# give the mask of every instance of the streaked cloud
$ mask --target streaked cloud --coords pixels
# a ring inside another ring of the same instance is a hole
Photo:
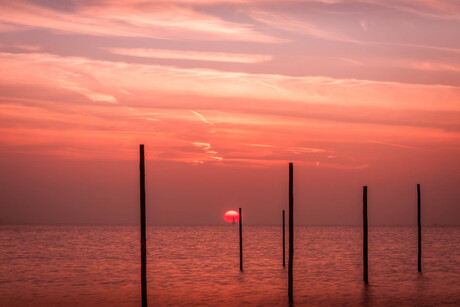
[[[432,71],[441,71],[456,72],[460,72],[460,63],[456,65],[451,64],[447,63],[437,62],[413,62],[409,65],[414,68],[414,69]]]
[[[29,53],[25,54],[16,54],[0,53],[0,59],[11,72],[8,76],[0,77],[1,81],[7,83],[17,82],[20,84],[34,80],[39,83],[54,86],[55,80],[59,80],[60,84],[77,84],[79,88],[85,88],[93,92],[116,97],[120,87],[131,93],[148,92],[156,92],[161,95],[188,94],[228,98],[234,97],[299,102],[307,104],[331,104],[349,106],[367,106],[371,100],[374,107],[400,108],[414,108],[426,110],[459,110],[460,106],[455,102],[459,94],[457,87],[438,85],[410,84],[394,82],[380,82],[368,80],[346,79],[339,79],[324,77],[296,77],[268,74],[237,73],[206,69],[187,69],[157,65],[131,64],[119,62],[99,61],[76,57],[60,57],[48,54]],[[442,93],[444,99],[440,101],[438,97]],[[42,79],[46,75],[49,79]]]
[[[11,47],[20,49],[29,51],[33,51],[35,52],[40,51],[41,47],[38,45],[15,45],[11,46]]]
[[[14,3],[0,4],[0,21],[15,26],[21,26],[25,29],[34,28],[50,29],[57,32],[66,32],[91,35],[106,36],[139,37],[144,37],[168,39],[186,39],[252,41],[265,42],[274,42],[279,40],[254,30],[250,24],[235,23],[223,20],[217,17],[198,12],[186,7],[154,2],[149,5],[144,5],[140,8],[128,3],[113,3],[107,2],[94,5],[86,5],[82,3],[75,12],[66,12],[58,11],[45,7],[19,1]]]
[[[259,147],[270,148],[288,151],[294,153],[320,153],[325,152],[325,150],[316,148],[295,147],[278,147],[273,145],[263,144],[242,144],[245,145]]]
[[[385,153],[367,154],[363,148],[404,155],[408,148],[446,153],[458,143],[460,104],[458,56],[460,45],[456,41],[457,5],[444,1],[309,1],[233,0],[218,2],[209,0],[181,1],[107,1],[78,1],[69,6],[48,2],[18,1],[0,5],[0,64],[6,73],[0,75],[1,147],[4,152],[38,153],[78,159],[100,158],[104,152],[97,148],[103,143],[118,159],[129,159],[133,145],[142,142],[157,144],[151,154],[151,159],[197,164],[239,165],[259,167],[282,164],[290,160],[309,167],[357,170],[373,167]]]
[[[383,145],[396,147],[409,149],[416,150],[421,150],[425,151],[426,149],[417,148],[417,147],[400,144],[389,143],[380,141],[368,140],[369,143],[379,144]]]
[[[191,111],[193,110],[189,111],[191,112],[197,116],[200,120],[207,124],[213,125],[212,124],[214,123],[209,122],[203,115],[195,111]]]
[[[113,103],[117,102],[117,99],[111,95],[100,93],[95,92],[88,89],[80,86],[74,83],[63,80],[59,83],[61,88],[62,88],[79,93],[85,96],[91,100],[97,102],[104,102]]]
[[[193,142],[193,145],[198,147],[202,149],[208,156],[210,158],[218,161],[222,161],[223,159],[223,157],[219,156],[217,152],[218,151],[213,150],[210,143],[200,142]],[[192,162],[196,163],[198,161],[203,161],[201,160],[195,160]]]
[[[115,54],[139,57],[162,59],[196,60],[197,61],[225,62],[244,63],[256,63],[265,62],[271,60],[273,56],[267,55],[248,54],[228,53],[210,52],[190,51],[174,50],[152,49],[130,49],[116,48],[109,51]]]
[[[424,17],[432,18],[447,19],[460,19],[460,6],[457,1],[443,0],[397,0],[385,1],[369,0],[365,0],[364,2],[373,4],[397,11],[406,12]]]
[[[250,17],[260,22],[269,25],[272,27],[292,32],[294,34],[299,35],[297,34],[309,35],[323,39],[356,43],[361,43],[357,40],[354,40],[341,33],[325,29],[320,25],[316,25],[285,14],[275,12],[259,11],[255,10],[250,13]]]

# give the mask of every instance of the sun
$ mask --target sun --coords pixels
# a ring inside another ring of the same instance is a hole
[[[233,210],[228,210],[224,215],[224,220],[227,222],[231,223],[235,223],[239,221],[239,213],[237,211]]]

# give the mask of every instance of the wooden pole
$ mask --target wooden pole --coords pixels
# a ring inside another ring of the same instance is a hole
[[[422,270],[421,258],[422,256],[422,244],[421,239],[422,241],[421,232],[421,199],[420,188],[420,184],[417,184],[417,198],[418,223],[418,272],[421,272]]]
[[[239,238],[240,256],[240,271],[243,271],[243,246],[242,229],[242,208],[239,208]]]
[[[289,163],[289,252],[288,275],[288,290],[289,302],[292,303],[293,301],[293,262],[294,246],[294,242],[293,233],[294,235],[293,226],[293,163]]]
[[[367,208],[367,186],[364,186],[363,189],[363,280],[367,285],[368,281],[368,229]]]
[[[282,241],[283,259],[283,267],[285,267],[285,210],[282,210],[282,236],[283,234]]]
[[[145,174],[144,151],[144,145],[141,143],[140,148],[140,203],[141,235],[141,281],[142,303],[142,307],[147,307],[147,289],[146,266],[146,229],[145,206]]]

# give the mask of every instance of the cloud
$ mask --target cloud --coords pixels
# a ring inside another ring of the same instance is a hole
[[[68,80],[61,80],[59,83],[61,88],[63,88],[69,90],[74,91],[83,95],[95,102],[101,102],[116,103],[117,99],[111,95],[95,92],[86,88],[82,87],[75,83],[67,81]]]
[[[459,71],[456,57],[460,52],[455,39],[459,4],[447,1],[372,0],[346,1],[317,1],[231,0],[220,2],[209,0],[123,1],[105,0],[87,1],[77,0],[71,5],[57,5],[49,1],[5,1],[0,4],[0,29],[2,36],[0,64],[4,72],[0,77],[0,145],[1,151],[36,155],[43,154],[75,159],[105,158],[110,151],[110,159],[132,159],[139,143],[153,144],[150,159],[185,163],[256,166],[280,165],[292,160],[309,167],[344,169],[364,169],[376,161],[397,148],[447,153],[458,144],[460,104],[460,89],[454,78]],[[369,149],[379,151],[370,156]]]
[[[207,124],[213,125],[212,124],[214,123],[212,123],[207,120],[206,119],[203,115],[195,111],[191,111],[193,110],[189,111],[191,112],[197,116],[200,120]]]
[[[271,60],[272,56],[268,55],[248,54],[235,53],[215,52],[191,51],[156,49],[140,49],[114,48],[109,50],[111,53],[130,56],[161,59],[172,59],[187,60],[204,61],[219,62],[242,63],[256,63],[265,62]]]
[[[38,45],[24,45],[20,44],[18,45],[12,45],[11,47],[20,49],[29,51],[33,51],[36,52],[41,50],[41,47]]]
[[[213,150],[210,144],[211,143],[199,142],[193,142],[192,144],[197,147],[201,148],[208,156],[210,158],[218,161],[222,161],[223,159],[223,157],[219,156],[218,155],[217,151]],[[199,160],[194,160],[194,162],[201,161],[199,162],[204,161],[201,159]]]
[[[442,139],[443,144],[450,144],[458,134],[459,87],[306,76],[295,77],[278,74],[260,74],[109,61],[93,60],[81,57],[64,57],[43,53],[0,53],[0,65],[10,73],[0,75],[0,121],[1,145],[4,151],[38,152],[76,157],[101,157],[95,147],[104,145],[112,151],[114,158],[129,159],[135,144],[146,141],[156,145],[152,153],[153,159],[194,163],[209,163],[266,165],[296,159],[307,165],[315,165],[318,160],[321,167],[360,167],[367,164],[366,159],[356,162],[347,148],[359,140],[374,140],[423,148]],[[332,152],[335,161],[327,161]],[[19,144],[31,144],[26,147]]]
[[[325,150],[317,148],[294,147],[290,147],[278,146],[263,144],[242,144],[244,145],[258,147],[272,148],[273,149],[286,151],[294,153],[320,153],[325,152]]]
[[[349,37],[336,31],[328,30],[321,25],[307,22],[291,15],[276,12],[257,10],[252,10],[249,14],[250,17],[257,21],[273,27],[291,32],[296,35],[302,34],[303,35],[308,35],[319,38],[329,40],[347,42],[362,44],[359,40],[352,39]]]
[[[64,32],[103,36],[142,37],[169,39],[231,40],[238,41],[275,42],[280,40],[254,30],[252,25],[226,21],[214,16],[198,12],[188,7],[169,4],[153,3],[147,6],[139,7],[129,3],[118,2],[114,3],[110,2],[101,3],[92,6],[81,3],[76,11],[70,12],[63,12],[44,7],[23,2],[15,2],[6,4],[0,4],[0,18],[2,22],[25,28],[44,28],[59,32]]]
[[[389,146],[402,148],[416,150],[426,151],[426,149],[423,149],[412,146],[405,145],[399,144],[397,144],[385,142],[379,141],[369,140],[366,142],[372,143],[384,145]]]
[[[364,0],[364,2],[388,8],[392,10],[406,12],[416,15],[429,18],[448,19],[460,19],[460,6],[457,1],[443,0],[394,0],[388,1],[368,0]]]
[[[63,65],[59,57],[39,53],[17,54],[0,53],[0,61],[4,66],[5,69],[11,69],[11,73],[6,76],[0,78],[0,84],[6,85],[8,84],[42,86],[56,89],[57,87],[75,92],[85,96],[92,101],[114,103],[118,100],[112,95],[105,93],[105,88],[96,82],[90,71],[86,71],[77,67],[84,63],[85,59],[71,58],[67,58],[67,64]],[[9,60],[4,57],[12,56]]]
[[[449,63],[435,62],[413,62],[408,65],[412,68],[419,70],[434,71],[439,71],[456,72],[460,72],[460,64],[454,65]]]
[[[165,97],[169,95],[177,96],[182,95],[189,96],[182,103],[187,109],[191,109],[187,102],[195,100],[195,97],[214,97],[215,101],[214,107],[220,109],[218,98],[239,98],[259,100],[275,101],[296,103],[296,108],[301,108],[311,104],[356,107],[371,106],[377,108],[459,111],[460,107],[457,102],[460,94],[458,87],[439,85],[409,84],[405,83],[322,77],[296,77],[273,74],[256,74],[220,71],[209,69],[189,69],[166,66],[92,60],[79,57],[63,57],[42,53],[15,54],[7,53],[0,53],[0,62],[10,74],[0,76],[1,85],[14,84],[18,85],[31,84],[46,86],[51,88],[56,87],[56,82],[65,88],[78,91],[93,100],[98,99],[109,102],[119,100],[123,105],[128,101],[146,102],[149,97]],[[269,107],[282,111],[283,107],[275,104]],[[133,95],[121,94],[120,89]],[[251,109],[251,105],[243,107],[246,110]]]

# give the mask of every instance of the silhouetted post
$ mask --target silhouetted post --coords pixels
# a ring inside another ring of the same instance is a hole
[[[293,223],[293,163],[289,163],[289,252],[288,275],[288,290],[289,302],[292,303],[293,301],[293,256],[294,252]]]
[[[368,283],[368,229],[367,208],[367,186],[364,186],[363,189],[363,279],[366,284]]]
[[[239,236],[240,254],[240,271],[243,271],[243,251],[242,226],[242,210],[243,209],[239,208]]]
[[[145,174],[144,151],[144,145],[141,143],[140,148],[140,204],[141,234],[141,276],[142,306],[145,307],[147,306],[147,289],[146,266],[146,228],[145,205]]]
[[[417,194],[418,200],[417,198],[418,224],[418,270],[420,273],[422,269],[421,258],[422,250],[422,246],[421,239],[422,241],[421,234],[421,201],[420,188],[420,184],[417,184]]]
[[[282,210],[282,235],[283,235],[282,239],[283,249],[282,247],[283,253],[283,267],[285,267],[285,210]]]

